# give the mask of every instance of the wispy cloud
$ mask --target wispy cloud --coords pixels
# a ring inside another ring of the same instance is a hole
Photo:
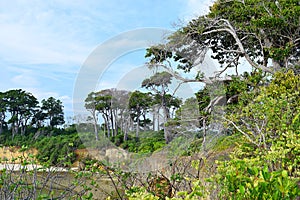
[[[0,64],[1,72],[0,87],[1,91],[16,88],[21,88],[31,92],[40,99],[51,96],[62,98],[67,108],[71,110],[71,98],[77,74],[85,61],[97,46],[112,37],[126,31],[143,27],[164,27],[168,29],[172,27],[172,23],[182,16],[189,16],[196,12],[198,6],[203,7],[200,0],[168,0],[164,1],[158,0],[148,1],[124,0],[91,0],[87,1],[81,0],[56,0],[50,1],[26,0],[0,1]],[[141,39],[137,35],[134,41],[124,37],[114,44],[110,44],[102,54],[102,58],[116,52],[111,51],[122,51],[122,48],[131,48],[145,42],[145,37],[150,39],[148,45],[151,45],[151,33],[145,33]],[[124,69],[129,68],[131,63],[117,63],[118,67],[111,71],[110,82],[120,74],[130,73]],[[138,60],[135,66],[142,65],[143,54],[129,59]],[[123,81],[125,87],[127,83],[122,77],[117,79]],[[97,60],[97,64],[102,65],[101,61]]]

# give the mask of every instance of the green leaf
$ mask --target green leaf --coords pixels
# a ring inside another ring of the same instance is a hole
[[[288,176],[288,172],[289,171],[283,170],[281,174],[283,178],[287,178]]]
[[[244,195],[245,193],[245,187],[243,185],[239,185],[239,189],[241,194]]]

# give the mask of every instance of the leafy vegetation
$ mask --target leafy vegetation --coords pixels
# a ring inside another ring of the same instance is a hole
[[[92,172],[107,176],[112,183],[118,198],[139,199],[262,199],[270,200],[297,199],[300,195],[300,93],[299,56],[300,41],[299,37],[300,27],[299,20],[300,6],[298,1],[217,0],[211,7],[209,14],[192,20],[169,37],[166,44],[149,47],[145,56],[148,60],[147,65],[156,72],[140,84],[150,92],[107,89],[96,92],[92,92],[86,97],[85,106],[90,113],[85,122],[65,128],[57,128],[64,124],[62,102],[52,97],[42,100],[41,105],[33,95],[20,89],[0,93],[0,141],[3,146],[22,146],[34,147],[38,149],[37,161],[49,165],[69,166],[77,159],[73,150],[84,147],[83,143],[94,149],[116,146],[135,154],[150,155],[163,149],[174,156],[164,168],[146,174],[128,171],[108,163],[86,158],[84,170],[88,171],[75,175],[86,178]],[[174,78],[182,83],[193,82],[202,82],[206,85],[192,97],[184,101],[171,94],[168,88]],[[205,77],[201,70],[195,69],[209,51],[212,58],[217,60],[222,68],[214,77]],[[242,60],[252,66],[252,71],[239,74]],[[5,173],[0,178],[0,189],[9,178]],[[230,68],[235,68],[236,74],[221,76]],[[196,71],[196,75],[189,79],[181,74]],[[83,197],[91,200],[94,193],[85,193]],[[90,189],[84,186],[86,192]],[[12,185],[15,189],[19,185]]]

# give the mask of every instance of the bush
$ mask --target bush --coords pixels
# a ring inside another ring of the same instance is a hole
[[[123,140],[123,135],[121,135],[114,137],[115,144],[118,142],[123,141],[120,145],[119,146],[124,149],[128,150],[129,152],[140,153],[151,153],[155,151],[160,149],[166,145],[163,133],[162,131],[156,132],[150,131],[146,131],[148,132],[142,132],[139,138],[135,138],[129,135],[127,141],[124,141]]]
[[[72,135],[74,136],[66,135],[64,136],[59,136],[45,137],[41,140],[36,143],[35,146],[38,150],[38,152],[37,159],[42,162],[44,162],[51,165],[55,165],[68,166],[73,162],[75,161],[76,157],[74,151],[81,143],[80,139],[79,139],[78,135]]]

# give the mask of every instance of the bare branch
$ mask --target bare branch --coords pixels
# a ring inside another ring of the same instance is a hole
[[[240,129],[234,122],[230,120],[225,118],[224,116],[223,119],[224,119],[231,124],[241,133],[252,143],[256,145],[258,147],[259,147],[259,143],[258,145],[254,140],[251,139],[249,135]]]

